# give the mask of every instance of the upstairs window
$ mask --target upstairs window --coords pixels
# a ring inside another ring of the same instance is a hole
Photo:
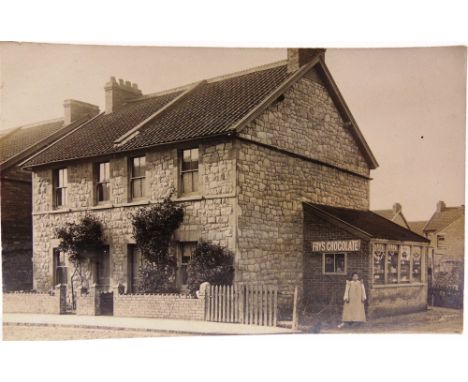
[[[442,235],[437,235],[437,248],[444,248],[445,246],[445,235],[440,234]]]
[[[110,162],[103,162],[101,163],[97,163],[95,167],[96,194],[96,200],[97,204],[109,202],[110,200]]]
[[[181,155],[180,173],[181,179],[181,194],[188,194],[195,193],[199,191],[199,179],[198,175],[199,161],[199,152],[198,148],[193,148],[189,149],[182,150]]]
[[[68,181],[67,168],[58,169],[54,170],[54,206],[57,208],[64,208],[67,204],[67,191]]]
[[[137,199],[142,199],[145,195],[145,181],[146,163],[146,159],[144,155],[139,157],[135,157],[131,159],[130,168],[130,182],[131,198],[132,200]]]

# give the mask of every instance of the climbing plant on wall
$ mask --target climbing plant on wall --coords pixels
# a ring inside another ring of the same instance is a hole
[[[142,265],[140,271],[140,282],[137,288],[145,292],[170,292],[174,291],[175,285],[175,269],[176,263],[174,258],[170,255],[169,251],[174,232],[178,229],[183,220],[184,214],[182,207],[176,204],[171,198],[172,194],[161,202],[148,207],[139,209],[132,217],[133,230],[133,234],[137,246],[140,250],[145,261]]]

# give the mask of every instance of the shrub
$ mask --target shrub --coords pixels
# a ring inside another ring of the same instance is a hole
[[[194,294],[198,290],[201,283],[208,282],[215,284],[229,285],[233,283],[234,271],[233,264],[234,258],[234,254],[229,250],[218,245],[207,242],[202,240],[198,242],[195,250],[188,265],[188,286],[190,293]]]
[[[140,249],[144,260],[139,272],[139,282],[136,289],[141,292],[160,293],[175,292],[175,261],[169,254],[169,250],[173,234],[183,221],[183,209],[171,200],[171,194],[161,202],[149,207],[140,209],[136,214],[132,216],[133,232],[137,247]]]

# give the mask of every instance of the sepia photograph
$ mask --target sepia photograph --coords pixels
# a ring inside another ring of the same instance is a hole
[[[467,50],[462,46],[398,48],[343,48],[308,46],[284,48],[233,48],[96,45],[0,42],[1,74],[0,162],[3,341],[42,341],[221,335],[279,335],[394,334],[461,334],[463,330],[464,265],[466,78]]]

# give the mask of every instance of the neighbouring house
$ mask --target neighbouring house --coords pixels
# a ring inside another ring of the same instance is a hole
[[[97,106],[74,100],[65,100],[64,105],[64,117],[11,129],[0,136],[0,145],[1,231],[3,291],[29,290],[33,287],[32,238],[32,180],[31,173],[24,171],[17,165],[33,154],[43,149],[84,122],[85,120],[98,113]]]
[[[369,211],[370,171],[378,165],[325,63],[325,51],[320,49],[288,49],[288,59],[284,61],[154,94],[144,95],[136,84],[112,78],[105,86],[105,111],[30,158],[22,165],[33,172],[34,287],[44,292],[58,283],[58,269],[67,265],[67,261],[57,249],[56,229],[91,213],[103,223],[108,247],[90,271],[90,280],[106,291],[121,283],[129,293],[134,290],[141,260],[132,235],[131,213],[161,200],[175,190],[173,199],[184,207],[184,221],[176,233],[171,251],[177,260],[179,289],[183,291],[186,282],[185,269],[197,240],[201,238],[228,248],[235,253],[235,282],[258,282],[279,287],[279,306],[285,312],[291,312],[294,288],[299,287],[299,302],[313,310],[331,302],[339,303],[347,277],[354,271],[360,272],[368,289],[370,311],[378,315],[425,309],[427,299],[426,262],[428,240]]]
[[[412,230],[403,213],[401,204],[399,203],[395,203],[391,209],[379,210],[375,210],[374,212],[379,215],[407,229],[408,229]]]
[[[411,231],[412,231],[420,235],[425,237],[424,228],[426,225],[428,221],[427,220],[425,221],[418,221],[408,222]]]
[[[448,270],[447,267],[451,269],[454,263],[463,269],[464,259],[464,214],[465,210],[464,205],[453,207],[447,207],[444,201],[439,201],[436,206],[436,210],[423,229],[424,234],[431,242],[431,246],[433,249],[434,273]]]

